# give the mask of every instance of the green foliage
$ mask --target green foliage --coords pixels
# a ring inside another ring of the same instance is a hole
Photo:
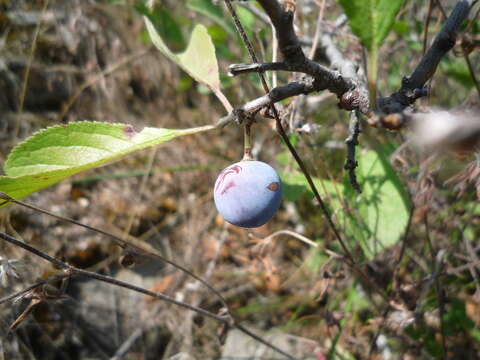
[[[51,127],[38,132],[14,148],[7,159],[4,169],[7,176],[0,177],[0,191],[16,199],[22,198],[34,192],[54,184],[85,170],[94,168],[116,160],[130,153],[152,146],[161,144],[177,137],[211,130],[215,126],[209,126],[187,129],[179,129],[145,128],[138,133],[130,125],[93,122],[78,122],[65,125]]]
[[[467,88],[470,88],[474,86],[474,83],[467,65],[463,58],[459,59],[446,58],[441,61],[441,68],[445,74]]]
[[[407,225],[410,214],[410,202],[404,188],[395,171],[391,166],[386,156],[390,153],[384,149],[380,149],[376,152],[370,150],[362,154],[357,172],[363,193],[359,197],[351,186],[345,186],[347,196],[350,200],[350,210],[347,215],[350,221],[350,226],[349,230],[350,236],[361,242],[362,247],[367,257],[372,258],[386,247],[393,245],[400,239]]]
[[[461,332],[467,332],[467,333],[475,327],[475,324],[469,316],[467,315],[464,301],[454,298],[449,305],[449,311],[446,312],[443,317],[445,334],[448,336],[453,336]]]
[[[475,327],[475,324],[466,312],[465,302],[457,298],[451,298],[447,306],[447,310],[443,317],[443,323],[445,336],[450,337],[457,336],[467,340],[469,335],[475,340],[478,336],[478,331]],[[438,333],[441,329],[436,329],[424,323],[420,323],[419,325],[411,326],[407,329],[407,333],[415,340],[422,340],[423,344],[430,355],[436,358],[441,358],[443,354],[443,348],[439,340]],[[438,303],[435,300],[429,307],[434,308],[438,307]],[[457,358],[463,358],[461,355]]]
[[[362,194],[358,195],[349,183],[342,184],[316,178],[312,179],[322,195],[324,193],[325,201],[335,214],[339,224],[346,222],[347,226],[346,230],[351,246],[360,246],[365,256],[370,259],[387,247],[396,243],[404,233],[410,214],[410,202],[404,188],[394,170],[389,163],[387,157],[389,153],[389,149],[382,149],[377,152],[373,151],[367,151],[362,155],[357,173],[359,182],[362,188]],[[287,201],[297,201],[303,196],[314,197],[303,174],[293,171],[281,174],[284,187],[284,196]]]
[[[350,26],[355,35],[359,37],[362,44],[370,51],[378,49],[390,31],[394,24],[395,18],[404,3],[404,0],[338,0],[349,20]]]
[[[187,7],[207,17],[222,27],[230,36],[239,38],[234,24],[230,17],[224,14],[221,7],[213,4],[211,0],[188,0]],[[237,14],[242,25],[249,36],[253,34],[252,31],[255,21],[254,15],[248,10],[242,7],[237,7],[236,10]]]
[[[152,42],[160,52],[176,63],[180,68],[190,75],[193,79],[206,86],[216,95],[229,112],[232,108],[228,101],[220,90],[220,83],[218,65],[214,46],[211,38],[205,26],[201,25],[196,25],[192,32],[190,40],[185,51],[177,54],[173,53],[165,43],[162,37],[162,29],[168,25],[161,21],[167,18],[160,18],[143,6],[136,7],[144,16],[145,23]]]
[[[378,50],[394,24],[395,19],[405,0],[338,0],[349,20],[350,26],[355,35],[359,37],[362,44],[368,51],[367,65],[368,85],[372,107],[376,107],[376,93],[378,65]]]
[[[154,25],[160,37],[164,39],[169,47],[173,48],[175,51],[179,51],[185,48],[186,44],[181,29],[179,25],[173,16],[165,9],[161,7],[157,7],[150,13],[143,3],[136,3],[135,8],[138,12],[147,16]]]
[[[222,11],[221,7],[215,5],[209,0],[187,0],[187,7],[209,18],[215,22],[225,30],[231,36],[236,36],[235,28],[233,24],[229,19],[225,17]]]
[[[410,29],[410,27],[408,23],[404,21],[395,21],[393,24],[393,29],[398,35],[402,36],[407,35]]]

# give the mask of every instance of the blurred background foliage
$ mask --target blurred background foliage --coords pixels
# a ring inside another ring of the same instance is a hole
[[[85,173],[27,198],[28,202],[124,237],[140,245],[151,247],[202,276],[223,293],[237,316],[258,332],[275,330],[295,338],[297,357],[352,359],[423,359],[442,358],[475,359],[480,357],[480,288],[478,267],[480,223],[474,156],[460,159],[449,155],[433,159],[408,147],[407,133],[364,127],[358,150],[358,177],[364,193],[356,194],[343,173],[346,152],[344,140],[348,135],[348,113],[338,109],[336,96],[325,92],[282,101],[282,113],[290,138],[307,164],[352,253],[368,276],[391,297],[394,306],[387,311],[385,302],[341,261],[341,248],[332,235],[304,178],[275,132],[273,121],[259,117],[254,129],[254,156],[274,166],[281,173],[286,197],[277,216],[263,227],[249,231],[227,225],[215,211],[211,189],[219,170],[241,158],[243,149],[242,129],[234,124],[218,131],[182,138],[157,149],[143,151],[113,165]],[[128,123],[140,130],[143,126],[184,128],[213,123],[226,113],[207,87],[199,85],[152,46],[142,20],[147,5],[135,0],[0,0],[0,159],[2,163],[13,146],[37,130],[56,124],[85,120]],[[217,341],[218,324],[167,304],[90,281],[71,280],[65,299],[42,303],[11,334],[6,331],[29,303],[29,299],[0,305],[0,359],[86,359],[90,358],[167,359],[182,353],[196,359],[214,359],[233,355]],[[187,277],[162,264],[147,263],[124,269],[118,262],[121,251],[99,235],[13,205],[0,213],[1,230],[79,267],[92,269],[215,311],[221,308],[214,296]],[[162,0],[150,15],[157,30],[172,51],[182,52],[196,23],[205,25],[215,46],[220,68],[222,90],[235,107],[264,94],[255,74],[232,78],[226,75],[229,64],[248,62],[247,53],[223,4],[208,0]],[[378,52],[378,94],[385,96],[399,88],[403,77],[409,75],[423,54],[425,35],[429,44],[441,27],[456,1],[406,1],[396,17],[391,30]],[[445,57],[429,85],[429,97],[418,101],[417,107],[467,108],[478,109],[479,99],[474,77],[479,77],[479,50],[469,53],[470,68],[459,46]],[[308,54],[319,18],[345,56],[363,65],[366,54],[335,1],[298,0],[295,28]],[[0,257],[19,260],[19,279],[6,277],[0,292],[2,298],[56,272],[51,266],[0,242]],[[272,60],[272,30],[259,6],[251,0],[234,4],[257,54],[266,61]],[[480,30],[475,8],[461,35],[479,41]],[[278,85],[297,79],[297,74],[277,73]],[[315,53],[315,60],[325,63],[321,45]]]

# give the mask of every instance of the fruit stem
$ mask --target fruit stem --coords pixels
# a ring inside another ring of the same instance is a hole
[[[249,121],[245,124],[244,129],[244,155],[242,161],[250,161],[254,160],[254,159],[252,155],[252,144],[251,127],[253,123]]]

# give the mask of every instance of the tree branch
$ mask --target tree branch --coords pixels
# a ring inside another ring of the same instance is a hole
[[[284,45],[279,47],[285,60],[281,62],[275,62],[244,64],[233,64],[228,68],[231,76],[252,72],[278,71],[301,72],[311,76],[315,79],[307,84],[297,82],[273,89],[269,94],[246,104],[238,110],[243,112],[256,111],[263,106],[269,105],[289,97],[327,89],[336,94],[340,100],[339,107],[346,110],[358,110],[362,113],[367,114],[370,106],[368,92],[365,85],[365,81],[360,81],[357,72],[357,66],[343,55],[333,43],[330,33],[324,29],[320,41],[320,45],[323,49],[333,71],[305,57],[299,41],[293,30],[293,12],[286,18],[287,11],[283,11],[279,3],[274,1],[259,1],[271,19],[277,33],[279,43]],[[350,134],[346,141],[348,156],[344,168],[348,171],[351,184],[357,192],[361,192],[360,187],[356,179],[355,169],[357,165],[355,158],[355,148],[358,143],[359,130],[360,126],[357,112],[351,120]]]
[[[472,6],[476,1],[472,0],[460,0],[458,2],[435,39],[431,47],[423,57],[410,77],[404,77],[400,89],[388,97],[378,99],[378,112],[385,114],[399,113],[415,102],[419,98],[426,95],[426,91],[424,87],[427,81],[431,79],[436,70],[441,59],[454,47],[459,29],[463,21],[467,18]]]
[[[347,110],[357,109],[363,113],[367,113],[369,107],[368,94],[364,91],[354,91],[361,87],[357,80],[356,71],[349,65],[345,62],[339,61],[340,57],[332,54],[341,55],[337,50],[337,54],[331,49],[330,55],[334,58],[334,62],[337,62],[343,66],[338,68],[349,74],[344,74],[340,71],[331,70],[320,64],[307,58],[302,49],[301,44],[294,30],[293,24],[294,14],[293,8],[290,6],[283,7],[277,0],[257,0],[269,17],[275,29],[279,45],[279,49],[283,57],[283,62],[244,64],[232,64],[229,69],[230,74],[234,76],[239,74],[251,72],[278,71],[300,72],[311,76],[315,79],[316,87],[314,91],[319,91],[327,89],[337,95],[340,100],[343,96],[348,93],[350,98],[353,93],[358,100],[350,103],[352,107]]]
[[[355,170],[359,163],[355,160],[356,156],[356,145],[358,145],[358,137],[361,131],[360,126],[360,119],[356,111],[352,111],[350,115],[349,134],[348,138],[344,141],[347,145],[347,159],[345,164],[344,169],[348,171],[350,183],[355,190],[359,193],[361,193],[361,188],[357,181]]]
[[[111,277],[92,272],[77,268],[48,255],[37,249],[14,238],[4,233],[0,232],[0,239],[5,241],[13,245],[21,248],[53,264],[65,272],[59,277],[84,277],[93,279],[121,287],[150,296],[156,299],[162,300],[194,312],[203,316],[208,317],[221,323],[228,327],[236,328],[257,341],[269,347],[275,351],[283,355],[288,359],[295,360],[295,358],[276,346],[250,331],[235,321],[228,308],[227,315],[218,315],[202,308],[179,301],[169,296],[151,291],[138,286],[121,281]],[[28,291],[37,287],[42,283],[37,283],[27,288]],[[2,302],[12,300],[12,297],[5,297]],[[25,294],[27,291],[23,290],[22,292],[15,294]]]
[[[294,17],[294,12],[290,9],[284,9],[277,0],[258,0],[258,2],[263,8],[269,17],[277,33],[279,49],[286,61],[290,60],[302,61],[306,59],[294,29],[293,23]]]

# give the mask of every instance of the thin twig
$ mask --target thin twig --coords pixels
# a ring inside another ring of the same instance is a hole
[[[427,49],[428,37],[429,23],[430,25],[431,16],[434,6],[434,1],[436,0],[430,0],[427,14],[425,21],[424,28],[424,35],[422,52],[422,56],[424,56],[426,52]]]
[[[479,81],[476,76],[475,71],[471,62],[468,54],[466,53],[464,53],[464,57],[468,67],[470,75],[473,81],[476,88],[477,92],[480,98],[480,85]]]
[[[125,57],[114,63],[109,65],[108,67],[90,77],[81,84],[75,91],[65,104],[59,116],[60,119],[64,119],[70,109],[75,103],[84,90],[90,87],[103,78],[108,75],[118,70],[122,67],[142,57],[152,50],[150,46],[149,48],[145,48],[138,51]]]
[[[97,274],[89,271],[78,269],[60,261],[28,245],[5,234],[0,233],[0,238],[33,253],[42,258],[67,271],[68,274],[74,276],[84,276],[109,283],[151,296],[155,298],[169,302],[214,319],[223,323],[227,326],[237,328],[244,333],[290,359],[294,360],[296,359],[274,345],[269,343],[259,336],[246,329],[236,321],[224,297],[210,284],[185,268],[157,254],[149,252],[118,237],[105,231],[94,228],[76,221],[33,206],[11,198],[7,195],[0,192],[0,198],[6,201],[21,205],[31,209],[77,225],[102,234],[112,238],[118,245],[127,250],[134,256],[139,255],[162,261],[167,263],[182,271],[195,279],[205,286],[217,296],[226,312],[226,316],[217,315],[195,306],[178,301],[165,295],[152,292],[139,287],[128,284],[110,277]],[[22,291],[22,294],[42,285],[40,282]],[[10,296],[4,299],[0,299],[3,303],[14,298]]]
[[[434,280],[435,288],[437,296],[439,309],[439,315],[441,335],[443,352],[443,358],[446,360],[448,357],[445,328],[444,319],[445,307],[442,290],[440,283],[439,277],[435,275]],[[432,273],[438,273],[441,269],[442,264],[442,260],[435,251],[430,234],[430,227],[428,219],[428,211],[426,211],[423,219],[426,232],[426,236],[428,245],[432,259]]]
[[[377,330],[370,343],[369,351],[367,360],[368,359],[369,360],[372,358],[373,352],[377,342],[378,338],[383,330],[386,324],[388,319],[388,315],[390,312],[392,308],[391,306],[387,306],[384,310],[381,317],[382,317],[382,321]]]
[[[84,224],[72,219],[54,213],[12,198],[0,191],[0,199],[17,204],[35,211],[40,212],[58,219],[64,221],[68,222],[106,236],[113,240],[113,241],[125,251],[126,255],[130,255],[134,259],[139,256],[159,260],[168,264],[182,271],[200,282],[217,296],[220,300],[223,306],[228,309],[226,302],[220,293],[208,283],[184,267],[154,252],[153,248],[148,250],[144,249],[125,240],[109,232]]]
[[[155,157],[157,153],[157,147],[153,147],[149,153],[147,165],[141,181],[140,186],[138,192],[136,192],[136,196],[138,196],[140,202],[146,189],[148,181],[150,177],[152,170],[153,164],[155,160]],[[134,222],[138,215],[138,211],[132,211],[127,221],[127,224],[124,230],[124,234],[129,235]]]
[[[188,304],[177,300],[161,293],[156,293],[134,285],[107,276],[77,268],[48,255],[43,252],[4,233],[0,232],[0,239],[1,239],[13,245],[21,248],[51,263],[57,267],[62,269],[70,276],[80,276],[94,279],[108,283],[134,291],[165,301],[195,312],[223,323],[230,324],[230,317],[220,316],[203,309]]]
[[[295,238],[308,245],[313,247],[318,248],[319,244],[302,235],[292,231],[286,230],[281,230],[271,234],[265,238],[264,237],[263,241],[267,242],[279,236],[284,235],[290,236]]]
[[[308,57],[313,61],[320,37],[322,25],[321,27],[321,23],[322,24],[326,0],[322,0],[317,20],[316,25],[315,33],[312,42],[312,46],[309,53]]]
[[[0,298],[0,304],[14,300],[23,296],[29,292],[39,287],[44,285],[51,280],[45,279],[31,285],[24,289],[11,294],[6,296],[2,298]],[[63,277],[55,276],[56,280]]]
[[[361,188],[358,183],[355,171],[359,163],[356,160],[356,145],[358,145],[358,138],[361,132],[360,127],[360,120],[358,115],[356,111],[352,111],[350,115],[349,133],[349,137],[344,141],[347,145],[347,159],[345,164],[344,169],[348,171],[350,183],[357,193],[362,193]]]
[[[41,13],[42,15],[36,27],[34,35],[32,41],[32,45],[31,45],[29,57],[28,57],[21,90],[19,98],[19,102],[18,113],[22,113],[23,111],[27,88],[28,85],[30,72],[34,58],[37,44],[37,42],[43,20],[43,16],[45,13],[49,3],[49,0],[44,0],[44,2]],[[15,137],[17,136],[20,128],[19,119],[17,119],[14,132]]]

